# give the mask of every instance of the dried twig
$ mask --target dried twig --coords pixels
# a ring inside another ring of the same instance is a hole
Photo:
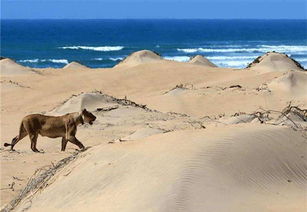
[[[112,106],[114,107],[100,108],[95,109],[100,112],[101,111],[105,112],[117,109],[120,107],[118,106]]]
[[[20,192],[18,196],[9,203],[6,207],[1,210],[1,212],[8,212],[12,210],[26,197],[31,193],[35,194],[36,192],[47,185],[48,184],[46,184],[49,179],[56,174],[58,170],[59,170],[72,161],[76,158],[79,153],[80,152],[75,152],[74,154],[68,157],[61,160],[50,168],[46,170],[46,167],[36,170],[36,171],[30,179],[24,189]],[[37,173],[42,172],[41,175]],[[13,184],[11,187],[14,186]]]
[[[291,118],[287,116],[290,112],[296,111],[297,112],[293,112],[297,115],[303,120],[306,121],[307,119],[307,115],[306,117],[307,111],[307,109],[301,109],[296,106],[291,106],[291,101],[290,103],[286,108],[281,111],[273,110],[266,110],[262,108],[259,109],[268,112],[273,112],[281,114],[279,117],[279,118],[284,117],[288,119],[295,127],[297,129],[301,128],[291,119]]]

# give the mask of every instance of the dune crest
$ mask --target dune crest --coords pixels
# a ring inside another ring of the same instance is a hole
[[[212,67],[217,67],[216,65],[203,56],[201,55],[198,55],[191,57],[189,61],[189,63],[200,65]]]
[[[246,67],[249,68],[253,70],[258,70],[262,72],[272,72],[276,71],[279,72],[283,72],[292,70],[303,71],[304,69],[299,63],[287,55],[282,53],[274,52],[267,52],[267,53],[257,58],[251,63]]]
[[[88,67],[81,64],[77,62],[74,61],[64,66],[63,69],[67,69],[65,70],[72,69],[76,69],[80,70],[89,69]]]
[[[142,50],[133,53],[124,59],[118,64],[114,67],[129,67],[134,66],[145,63],[151,63],[160,61],[162,58],[159,54],[149,50]]]
[[[2,58],[0,61],[0,74],[3,75],[11,75],[28,74],[33,74],[35,73],[31,68],[23,66],[17,63],[11,59],[7,58]]]

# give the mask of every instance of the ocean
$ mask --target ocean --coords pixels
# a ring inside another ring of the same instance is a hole
[[[1,56],[11,58],[23,65],[31,67],[62,67],[72,61],[76,61],[93,68],[102,67],[111,67],[133,52],[144,49],[153,50],[168,60],[187,61],[192,56],[198,54],[203,55],[217,65],[222,67],[243,68],[257,57],[269,51],[274,51],[286,53],[307,68],[307,20],[1,20]]]

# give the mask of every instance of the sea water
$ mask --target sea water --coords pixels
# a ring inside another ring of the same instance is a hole
[[[72,61],[76,61],[84,65],[95,68],[100,67],[112,67],[133,52],[145,49],[151,50],[156,52],[166,59],[187,62],[191,56],[201,54],[220,67],[243,68],[257,57],[269,51],[275,51],[287,54],[299,62],[306,68],[307,64],[307,20],[1,20],[1,56],[11,58],[23,65],[33,67],[62,67]]]

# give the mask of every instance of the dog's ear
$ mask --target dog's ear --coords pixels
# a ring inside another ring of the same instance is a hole
[[[82,114],[88,111],[84,108],[82,111]]]

